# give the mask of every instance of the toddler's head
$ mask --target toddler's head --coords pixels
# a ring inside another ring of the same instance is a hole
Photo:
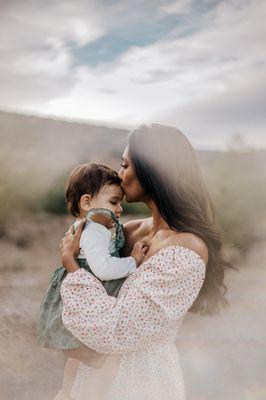
[[[71,173],[66,188],[65,195],[68,209],[73,216],[80,218],[86,217],[87,212],[93,208],[105,208],[110,210],[115,214],[116,218],[120,217],[122,210],[121,203],[123,199],[123,193],[121,187],[121,180],[118,176],[117,172],[104,165],[92,163],[92,164],[86,163],[77,166]]]

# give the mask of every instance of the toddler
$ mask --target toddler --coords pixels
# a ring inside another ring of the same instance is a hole
[[[81,220],[86,217],[86,223],[80,239],[80,253],[77,260],[80,267],[85,269],[93,274],[101,281],[109,295],[116,297],[126,277],[135,272],[145,255],[147,248],[144,242],[136,242],[129,257],[120,257],[120,251],[124,244],[125,240],[123,232],[123,227],[119,220],[122,210],[121,203],[123,199],[123,193],[120,185],[121,181],[116,172],[106,166],[98,164],[82,164],[75,168],[71,173],[65,192],[67,205],[71,214],[77,218],[73,227],[77,227]],[[68,357],[79,359],[89,365],[94,351],[87,348],[86,357],[84,361],[85,348],[65,327],[62,322],[62,302],[60,294],[61,284],[67,273],[64,267],[60,267],[54,273],[47,291],[41,304],[41,312],[37,336],[39,344],[45,347],[66,351]]]

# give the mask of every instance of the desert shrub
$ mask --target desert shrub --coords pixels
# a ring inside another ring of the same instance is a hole
[[[10,214],[15,206],[14,199],[14,193],[13,189],[14,189],[12,180],[4,162],[2,161],[0,164],[0,237],[4,235],[6,230],[6,224],[8,220]]]
[[[24,213],[37,211],[41,196],[40,188],[36,187],[35,174],[32,170],[23,170],[11,165],[5,157],[1,154],[0,159],[0,236],[6,235],[6,229],[7,223],[11,216],[15,215],[18,217]]]
[[[65,193],[66,177],[67,176],[63,175],[57,178],[44,195],[43,198],[42,205],[42,209],[47,212],[53,214],[62,215],[67,214],[67,210],[65,198]]]
[[[224,239],[226,243],[236,247],[243,252],[247,251],[252,244],[261,238],[265,237],[265,232],[266,210],[265,212],[266,197],[265,174],[257,161],[256,152],[238,154],[229,152],[221,158],[206,170],[206,179],[216,206],[217,221],[222,230]]]

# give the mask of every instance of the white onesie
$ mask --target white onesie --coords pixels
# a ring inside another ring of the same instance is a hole
[[[80,253],[78,258],[85,258],[92,272],[102,281],[114,280],[126,277],[135,272],[137,267],[135,259],[131,256],[122,258],[116,257],[112,257],[110,254],[112,243],[111,239],[112,235],[111,231],[104,226],[91,220],[88,220],[81,235],[80,242]],[[75,228],[79,225],[80,221],[76,221],[74,224]]]

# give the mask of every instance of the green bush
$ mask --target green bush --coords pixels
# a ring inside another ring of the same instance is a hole
[[[210,168],[206,173],[207,183],[215,203],[216,209],[217,221],[222,231],[225,242],[236,247],[243,252],[247,251],[252,244],[266,235],[265,229],[266,213],[265,209],[266,197],[265,173],[262,172],[256,159],[256,153],[251,152],[250,154],[243,154],[227,153],[219,162],[215,163],[214,168]]]
[[[44,197],[42,204],[42,209],[47,212],[53,214],[62,215],[67,214],[67,208],[65,198],[65,191],[66,177],[64,176],[59,176],[61,177],[57,178],[53,184],[48,190]]]
[[[3,156],[0,156],[0,236],[6,235],[6,226],[8,221],[12,215],[21,215],[26,212],[33,212],[37,211],[41,197],[40,191],[36,186],[36,174],[32,171],[26,170],[22,170],[18,168],[13,168]]]
[[[1,162],[0,171],[0,237],[4,235],[6,230],[6,224],[10,215],[13,210],[15,206],[15,194],[13,190],[14,189],[12,181],[8,170],[3,162]]]

